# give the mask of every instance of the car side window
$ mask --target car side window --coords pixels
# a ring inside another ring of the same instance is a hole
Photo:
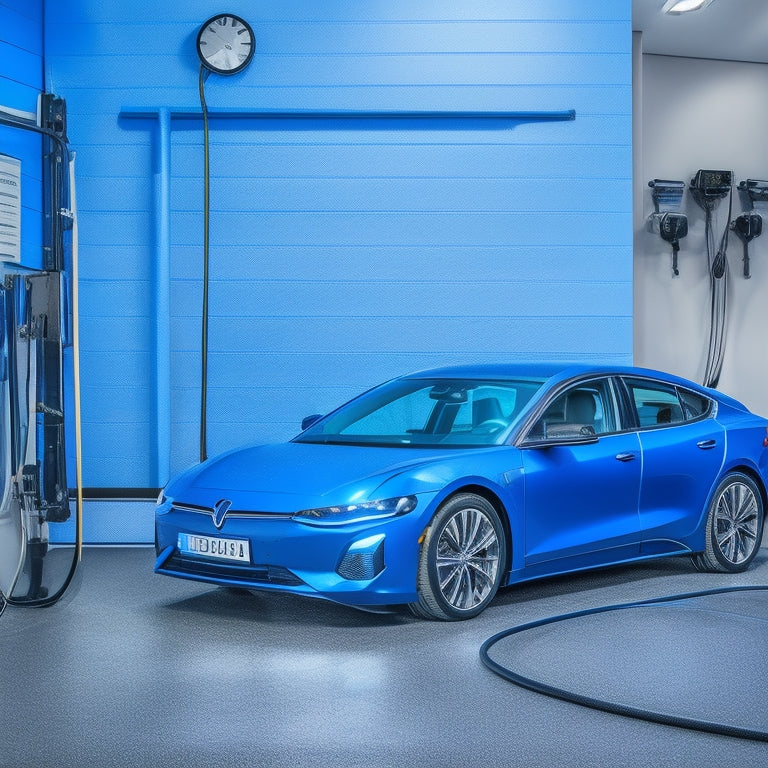
[[[713,404],[712,400],[702,395],[687,390],[679,389],[678,391],[683,408],[685,419],[692,420],[709,415],[712,410]]]
[[[553,400],[529,432],[528,439],[553,439],[595,435],[600,435],[617,431],[613,392],[607,378],[581,383],[565,391]]]
[[[711,402],[708,398],[686,390],[679,390],[675,386],[647,380],[624,379],[630,392],[641,428],[660,426],[680,423],[698,418],[707,414],[711,408]]]

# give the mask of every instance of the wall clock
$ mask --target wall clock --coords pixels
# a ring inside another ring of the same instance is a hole
[[[251,26],[240,17],[230,14],[220,14],[211,18],[202,25],[197,36],[197,52],[204,67],[219,74],[228,75],[241,71],[250,63],[255,51],[255,37]]]

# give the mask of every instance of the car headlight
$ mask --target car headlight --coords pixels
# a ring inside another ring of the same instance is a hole
[[[155,514],[158,515],[166,514],[172,510],[172,499],[167,496],[164,489],[162,489],[157,498],[155,510]]]
[[[417,498],[413,495],[353,504],[316,508],[300,511],[294,515],[293,519],[303,523],[325,525],[342,524],[405,515],[417,507]]]

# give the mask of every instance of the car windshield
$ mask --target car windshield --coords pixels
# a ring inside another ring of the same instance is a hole
[[[396,380],[370,391],[316,422],[296,438],[296,442],[393,446],[434,447],[481,447],[498,445],[502,443],[525,406],[543,383],[543,379],[492,380],[480,379],[428,379],[409,378]]]

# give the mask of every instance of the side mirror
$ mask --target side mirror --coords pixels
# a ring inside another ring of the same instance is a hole
[[[301,423],[301,427],[302,431],[307,429],[322,418],[323,414],[314,414],[304,418]]]
[[[543,429],[530,433],[519,446],[523,448],[547,448],[565,445],[580,445],[598,443],[598,438],[592,425],[555,425],[542,425]]]

